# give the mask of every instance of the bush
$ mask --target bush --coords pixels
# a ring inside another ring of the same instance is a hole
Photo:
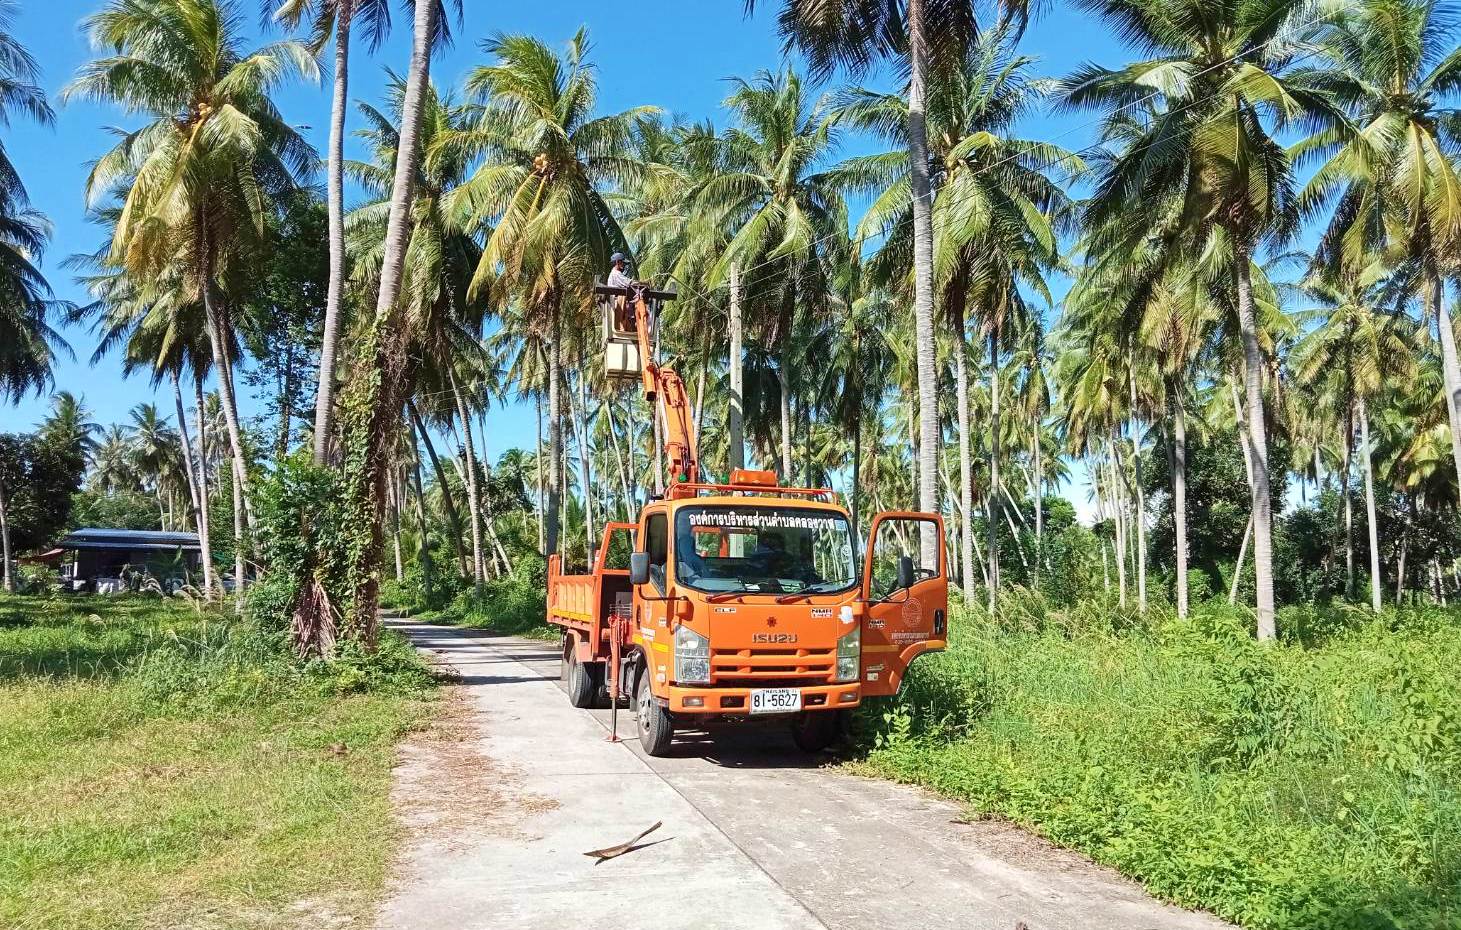
[[[949,651],[916,661],[899,697],[863,709],[866,768],[879,774],[929,785],[984,813],[1008,817],[1138,878],[1158,894],[1263,930],[1441,930],[1461,923],[1461,701],[1453,671],[1461,661],[1461,613],[1432,608],[1373,616],[1344,610],[1284,611],[1281,644],[1254,642],[1251,614],[1222,600],[1201,604],[1187,623],[1159,610],[1148,624],[1117,616],[1102,624],[1093,611],[1052,611],[1041,623],[1032,600],[1016,598],[995,622],[965,610],[955,617]]]
[[[51,595],[61,592],[61,575],[55,568],[44,564],[24,563],[18,566],[17,575],[18,593],[34,595]]]

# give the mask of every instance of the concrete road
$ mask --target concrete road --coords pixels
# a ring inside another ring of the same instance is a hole
[[[559,687],[557,650],[542,643],[403,621],[390,622],[461,676],[446,732],[410,743],[398,772],[396,798],[410,836],[379,925],[394,930],[476,930],[480,928],[756,928],[1015,930],[1215,930],[1227,924],[1154,901],[1133,883],[1002,823],[964,823],[961,808],[916,789],[841,774],[798,752],[780,728],[736,727],[677,741],[674,757],[652,760],[640,751],[630,713],[620,711],[620,743],[607,741],[609,712],[575,710]],[[625,842],[657,821],[663,824],[630,853],[598,864],[583,853]]]

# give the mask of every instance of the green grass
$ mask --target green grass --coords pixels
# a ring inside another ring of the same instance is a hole
[[[1439,930],[1461,926],[1461,615],[1431,609],[1371,620],[1362,612],[1339,610],[1321,618],[1313,610],[1280,618],[1296,642],[1262,647],[1247,636],[1248,619],[1224,606],[1210,607],[1188,624],[1171,620],[1137,628],[1098,610],[1043,613],[1016,605],[996,627],[975,614],[956,615],[949,652],[919,660],[897,702],[868,708],[869,752],[857,766],[865,772],[930,786],[983,814],[1009,818],[1138,878],[1160,896],[1264,930]]]
[[[292,661],[278,641],[231,617],[203,614],[176,602],[109,598],[44,600],[0,597],[0,811],[0,926],[17,930],[146,927],[315,927],[337,917],[368,918],[381,885],[396,836],[387,798],[396,741],[426,714],[432,681],[406,644],[388,637],[377,657],[347,656],[333,664]]]

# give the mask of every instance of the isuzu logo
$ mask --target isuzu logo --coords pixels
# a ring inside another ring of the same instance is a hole
[[[754,633],[752,636],[752,642],[758,644],[783,644],[796,643],[798,638],[796,633]]]

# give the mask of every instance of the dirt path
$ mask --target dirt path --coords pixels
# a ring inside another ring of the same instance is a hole
[[[629,713],[619,714],[621,743],[608,743],[608,711],[576,711],[559,688],[556,650],[542,643],[403,621],[391,623],[459,674],[441,727],[408,744],[397,778],[395,799],[411,833],[379,924],[385,930],[473,930],[489,928],[829,928],[839,930],[908,926],[973,930],[1218,930],[1226,924],[1156,902],[1134,884],[1005,824],[964,822],[960,808],[922,791],[818,768],[778,730],[746,727],[679,743],[675,757],[651,760],[640,752]],[[664,823],[633,852],[598,864],[584,852],[626,842],[658,820]]]

